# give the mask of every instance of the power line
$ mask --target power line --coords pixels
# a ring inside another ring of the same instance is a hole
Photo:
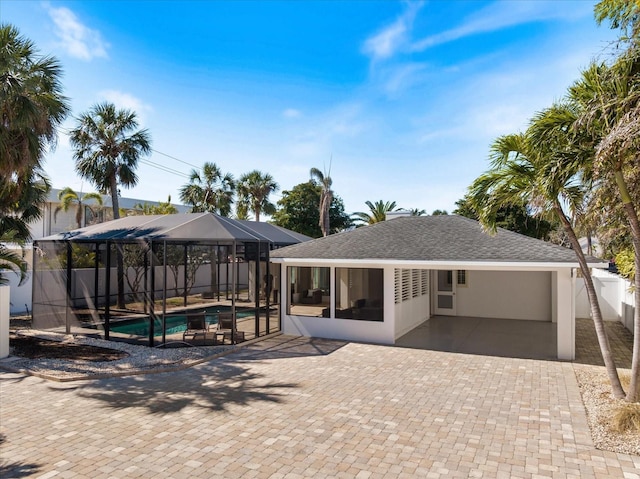
[[[189,179],[190,175],[180,171],[150,160],[141,158],[138,161],[143,164],[147,165],[165,172],[179,176]],[[173,156],[151,148],[151,151],[158,154],[192,167],[197,170],[201,170],[202,168],[189,163],[179,159]],[[59,127],[60,130],[67,134],[71,133],[71,130],[63,127]]]
[[[151,161],[144,159],[139,159],[138,161],[143,164],[153,167],[165,172],[179,176],[189,179],[189,175],[179,171]]]
[[[200,166],[196,166],[187,162],[186,162],[168,154],[159,151],[154,149],[151,149],[151,151],[174,160],[182,163],[192,167],[198,170],[200,170],[203,168]]]

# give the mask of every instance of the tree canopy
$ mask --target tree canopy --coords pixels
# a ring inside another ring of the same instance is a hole
[[[319,223],[319,211],[318,206],[322,193],[322,187],[312,180],[307,182],[296,185],[290,190],[283,191],[282,197],[278,202],[278,208],[272,218],[273,224],[316,238],[323,236]],[[342,199],[338,196],[333,195],[329,211],[330,233],[335,233],[343,230],[351,226],[351,221],[349,215],[345,213]]]

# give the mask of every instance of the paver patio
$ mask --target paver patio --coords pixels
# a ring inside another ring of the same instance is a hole
[[[373,477],[531,477],[599,477],[640,478],[640,457],[599,451],[593,447],[571,363],[471,355],[280,336],[250,346],[234,354],[180,372],[66,383],[58,383],[11,373],[0,373],[0,430],[2,434],[0,477],[89,477],[93,478],[156,477],[188,478]]]

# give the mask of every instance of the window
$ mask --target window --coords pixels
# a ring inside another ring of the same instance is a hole
[[[457,285],[460,286],[467,286],[467,277],[466,270],[457,270]]]
[[[335,314],[336,318],[372,321],[383,321],[383,269],[353,268],[336,268],[336,295]],[[402,282],[404,287],[405,271],[410,274],[410,270],[402,270]],[[410,294],[410,288],[406,289]]]
[[[287,314],[301,316],[328,317],[329,313],[330,279],[330,268],[326,267],[288,267],[288,276],[290,286],[287,301]]]

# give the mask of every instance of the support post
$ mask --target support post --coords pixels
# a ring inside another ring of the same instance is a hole
[[[111,255],[110,244],[107,240],[106,245],[106,260],[105,283],[105,319],[104,327],[105,339],[109,341],[110,325],[110,299],[111,263]]]
[[[183,304],[185,308],[187,305],[187,286],[188,274],[187,270],[188,256],[188,244],[185,244],[184,249],[184,271],[183,278],[184,282],[183,299]]]
[[[236,261],[236,252],[237,246],[235,241],[233,241],[232,248],[233,248],[232,255],[232,260],[233,264],[232,269],[232,306],[231,310],[232,314],[232,325],[231,340],[232,344],[235,344],[236,313],[236,293],[237,289],[236,280],[236,269],[235,265]]]
[[[66,252],[66,257],[67,261],[66,268],[67,277],[66,286],[66,297],[65,320],[65,330],[66,334],[70,334],[70,322],[69,311],[71,306],[72,284],[72,246],[70,241],[67,241],[66,244],[67,251]]]
[[[166,320],[167,280],[167,244],[166,239],[163,243],[163,298],[162,321],[162,345],[166,344]]]
[[[575,359],[575,328],[574,305],[574,293],[572,273],[572,269],[568,268],[557,269],[556,282],[556,307],[557,329],[557,351],[558,359],[565,360],[571,360]]]
[[[154,346],[155,326],[155,318],[156,320],[155,311],[155,270],[153,258],[154,254],[154,243],[150,240],[148,250],[152,257],[150,262],[151,266],[150,279],[151,285],[150,292],[149,315],[150,320],[149,335],[149,346],[152,347]]]

